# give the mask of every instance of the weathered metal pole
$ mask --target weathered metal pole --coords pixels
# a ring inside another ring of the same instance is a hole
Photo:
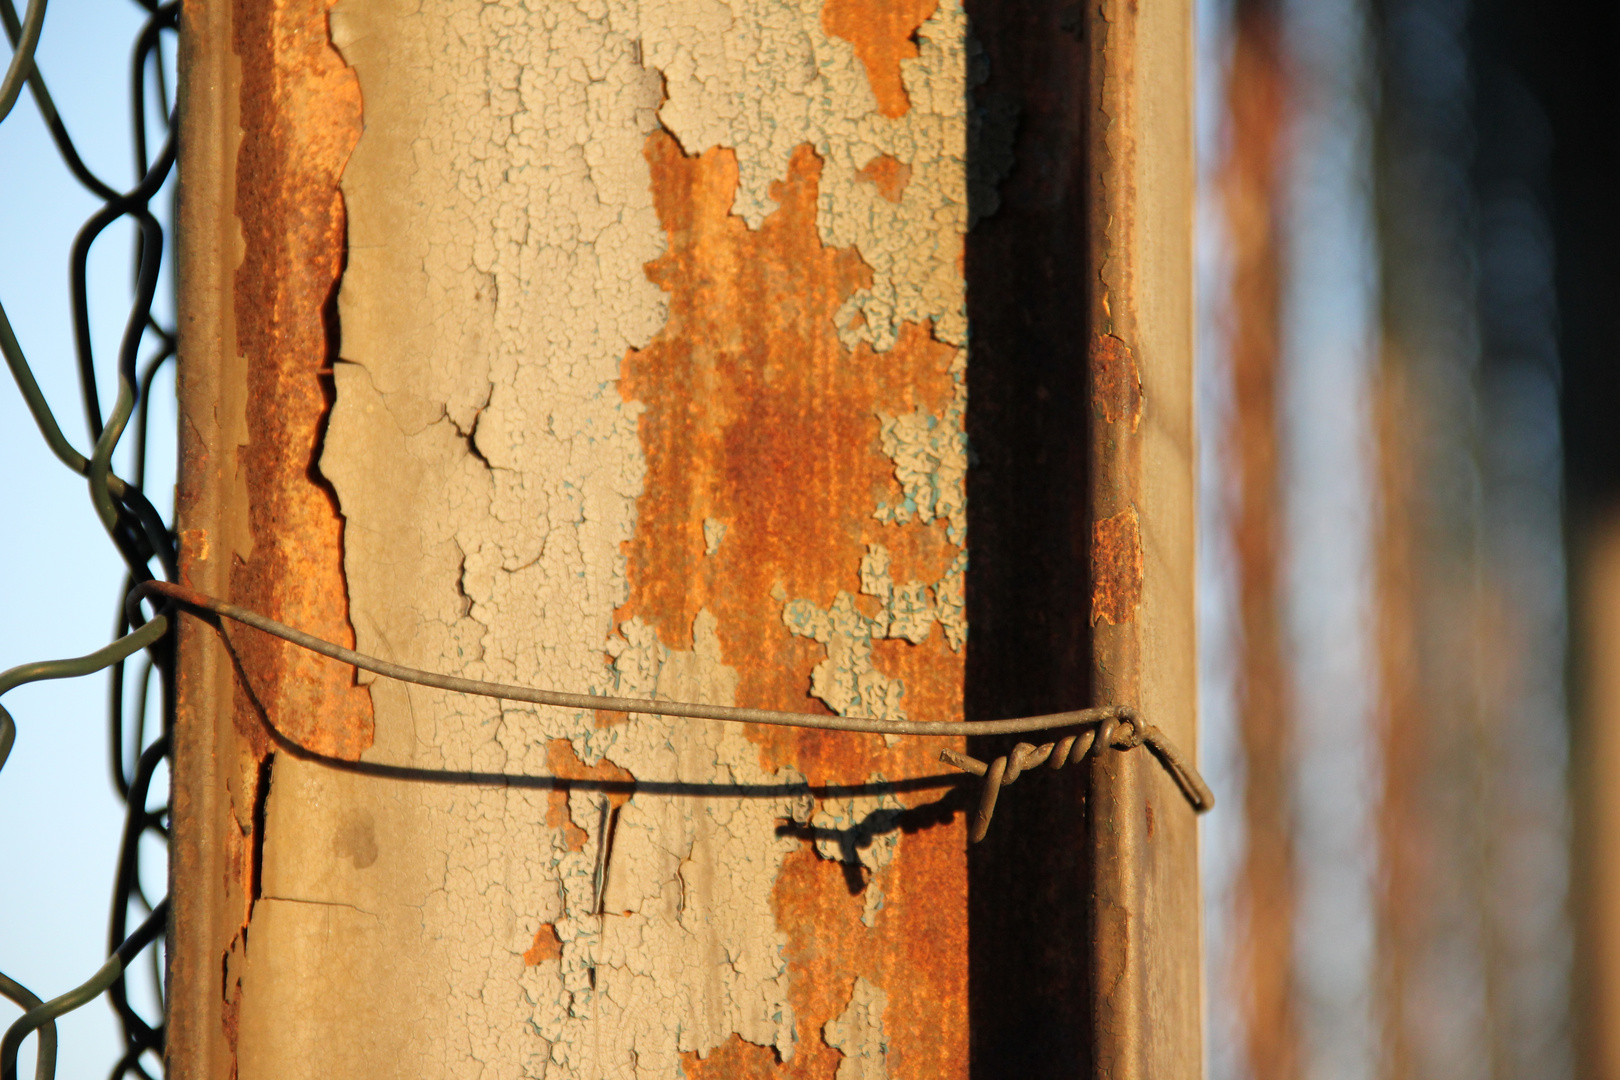
[[[1193,599],[1192,238],[1191,17],[1184,3],[1138,4],[1120,0],[1090,8],[1090,251],[1094,275],[1091,299],[1091,529],[1093,689],[1094,700],[1136,705],[1184,746],[1196,742],[1195,643]],[[1201,946],[1195,822],[1176,805],[1173,789],[1144,754],[1099,754],[1091,771],[1092,912],[1092,1076],[1109,1080],[1196,1077],[1201,1069],[1199,990]]]
[[[1093,288],[1113,317],[1092,327],[1141,370],[1145,395],[1125,390],[1125,449],[1102,528],[1123,545],[1095,599],[1110,635],[1098,699],[1134,704],[1192,753],[1190,12],[1180,3],[1129,18],[1118,63],[1101,27],[1054,4],[980,14],[983,42],[960,3],[646,1],[628,5],[364,1],[237,2],[188,7],[181,520],[186,583],[401,664],[564,689],[921,720],[1035,711],[968,675],[970,608],[1037,630],[1033,650],[993,650],[1005,681],[1036,666],[1055,710],[1085,705],[1084,341],[1072,305]],[[934,741],[768,730],[498,705],[375,682],[233,629],[231,652],[187,618],[176,768],[176,948],[171,1065],[182,1076],[552,1075],[953,1077],[1015,1074],[1012,1059],[977,1056],[983,981],[1010,951],[1054,953],[1051,923],[970,909],[965,808]],[[1122,1076],[1195,1077],[1199,1063],[1196,825],[1183,796],[1146,750],[1109,754],[1114,831],[1109,850],[1107,960],[1129,974],[1087,1027],[1085,976],[1052,995],[1050,1073]],[[1044,280],[1038,300],[1011,290],[979,326],[1046,323],[1071,350],[1001,349],[996,379],[1057,355],[1066,398],[1021,383],[976,450],[993,460],[1039,413],[1066,454],[1012,456],[970,529],[968,301],[1009,267]],[[1063,813],[1002,819],[986,843],[1021,853],[1004,886],[1066,919],[1086,912],[1081,776],[1071,769],[1006,796]],[[1073,587],[1052,604],[1003,540],[1026,529],[1027,490],[1046,501],[1044,568]],[[1090,254],[1084,259],[1086,198],[1112,199]],[[1006,243],[1000,262],[976,262],[970,228]],[[1113,74],[1084,94],[1085,42]],[[1078,932],[1049,967],[1087,968]],[[1026,79],[1038,51],[1047,83]]]

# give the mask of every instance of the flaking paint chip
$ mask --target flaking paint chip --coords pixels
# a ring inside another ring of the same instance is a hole
[[[714,556],[718,551],[727,531],[727,523],[713,518],[706,518],[703,523],[703,532],[705,544],[705,556]]]

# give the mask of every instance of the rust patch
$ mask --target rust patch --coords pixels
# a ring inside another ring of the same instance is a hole
[[[1092,626],[1103,620],[1112,625],[1121,625],[1133,619],[1141,598],[1143,575],[1143,560],[1138,517],[1133,506],[1093,525],[1091,561],[1093,586]]]
[[[912,175],[912,168],[887,153],[874,158],[855,174],[855,180],[873,184],[882,197],[893,203],[899,204]]]
[[[562,950],[560,940],[552,923],[544,923],[537,929],[532,946],[524,952],[523,959],[526,966],[535,966],[547,961],[560,959]]]
[[[935,893],[933,884],[960,873],[962,837],[957,828],[935,828],[906,835],[900,854],[914,865],[887,892],[887,906],[871,930],[860,922],[859,901],[851,903],[841,869],[806,849],[789,857],[778,879],[774,900],[779,924],[789,935],[786,957],[791,973],[790,998],[797,1020],[798,1041],[791,1061],[777,1063],[774,1050],[749,1043],[734,1035],[702,1061],[692,1054],[682,1056],[686,1076],[729,1080],[833,1078],[844,1055],[826,1044],[821,1029],[847,1007],[851,981],[859,974],[883,989],[889,998],[883,1021],[888,1044],[887,1071],[891,1077],[966,1077],[967,1022],[966,909],[961,893]]]
[[[1094,337],[1091,346],[1090,369],[1093,374],[1092,398],[1094,411],[1110,425],[1127,419],[1131,434],[1137,433],[1142,411],[1142,389],[1136,360],[1132,351],[1123,340],[1111,334],[1099,334]]]
[[[892,119],[903,116],[911,106],[901,78],[901,62],[919,56],[912,34],[937,11],[938,0],[826,0],[821,17],[822,26],[826,33],[850,42],[863,65],[881,114]]]
[[[240,1017],[240,1007],[238,993],[240,985],[239,981],[229,989],[221,1008],[221,1028],[229,1054],[234,1063],[239,1039]],[[234,1067],[231,1075],[234,1080],[236,1073]]]
[[[552,776],[564,781],[606,781],[632,785],[635,779],[630,772],[605,759],[593,766],[587,765],[578,757],[570,740],[558,738],[547,743],[547,767]],[[547,826],[564,830],[569,851],[582,851],[589,834],[573,823],[570,816],[568,803],[569,787],[564,783],[548,791]],[[629,800],[629,790],[614,790],[606,793],[611,805],[615,810]]]
[[[336,357],[335,292],[343,265],[346,223],[338,180],[361,132],[361,101],[356,77],[329,42],[327,0],[291,0],[270,4],[239,0],[233,6],[234,48],[241,62],[240,123],[243,131],[237,158],[236,206],[245,252],[235,278],[234,312],[238,346],[246,361],[248,444],[237,451],[249,496],[252,554],[232,567],[231,599],[327,639],[353,645],[343,567],[343,522],[329,487],[315,468],[333,393],[329,377],[322,374]],[[373,743],[373,717],[369,692],[355,684],[351,669],[256,633],[234,635],[240,656],[272,718],[292,740],[322,754],[353,760]],[[238,692],[237,727],[259,755],[269,751],[268,741]]]
[[[646,271],[669,295],[669,321],[653,344],[626,357],[622,391],[645,405],[639,428],[648,468],[634,539],[626,545],[630,597],[617,616],[644,618],[670,647],[689,648],[694,617],[704,607],[716,616],[724,662],[739,671],[738,704],[814,711],[823,707],[808,694],[811,669],[824,655],[821,645],[791,635],[782,621],[784,595],[828,607],[839,590],[858,595],[860,562],[869,542],[889,548],[895,580],[937,581],[957,556],[942,523],[893,525],[872,518],[877,502],[900,497],[892,462],[881,453],[878,412],[943,411],[955,389],[948,370],[956,352],[910,324],[887,354],[843,348],[833,318],[845,299],[871,277],[855,251],[824,248],[815,225],[821,161],[808,145],[793,153],[787,176],[770,191],[778,207],[755,233],[730,212],[738,179],[735,156],[721,147],[689,159],[670,136],[658,132],[648,142],[654,196],[670,249]],[[889,994],[885,1021],[891,1074],[945,1078],[965,1075],[967,1058],[965,833],[960,815],[921,809],[944,792],[901,795],[911,825],[879,882],[886,900],[870,929],[861,922],[863,898],[852,894],[842,867],[805,848],[788,858],[776,887],[777,923],[791,942],[788,958],[798,1043],[791,1061],[734,1037],[703,1059],[686,1058],[688,1077],[831,1076],[841,1055],[823,1043],[821,1027],[843,1011],[852,977],[862,974]],[[880,737],[749,727],[767,771],[792,763],[813,785],[937,774],[939,741],[906,740],[889,749]],[[882,640],[873,651],[878,669],[905,682],[904,706],[914,718],[947,720],[961,717],[963,661],[936,627],[922,645]],[[707,555],[700,525],[708,517],[728,523],[723,544]]]
[[[237,447],[237,468],[247,491],[251,552],[231,564],[227,595],[236,602],[339,643],[353,645],[343,567],[343,521],[316,464],[333,393],[328,372],[336,354],[335,294],[344,259],[346,216],[337,184],[362,129],[358,82],[329,41],[327,0],[282,0],[272,5],[236,0],[230,5],[231,45],[239,64],[238,117],[241,134],[235,164],[235,212],[244,250],[231,297],[236,346],[245,363],[247,444]],[[253,681],[253,698],[241,684],[235,688],[232,716],[238,738],[230,808],[225,813],[227,897],[241,897],[241,921],[224,958],[243,946],[255,899],[267,785],[253,782],[272,748],[253,699],[294,742],[323,754],[353,760],[373,743],[373,716],[369,693],[355,684],[353,670],[252,631],[233,633],[235,655]],[[234,1076],[240,981],[227,984],[220,1018]]]

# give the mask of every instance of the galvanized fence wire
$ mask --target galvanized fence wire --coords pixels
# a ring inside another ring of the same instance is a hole
[[[151,958],[160,1006],[164,987],[156,940],[165,934],[167,899],[145,895],[141,874],[142,840],[150,835],[167,844],[167,806],[149,806],[154,779],[169,753],[173,711],[173,640],[166,620],[132,620],[125,596],[142,581],[177,575],[176,537],[142,490],[147,470],[148,409],[154,378],[175,355],[175,333],[155,319],[152,307],[165,272],[165,231],[153,206],[176,167],[173,74],[164,56],[163,35],[177,32],[178,1],[135,0],[145,16],[132,47],[130,63],[130,137],[136,183],[123,191],[88,168],[59,113],[34,57],[45,28],[46,0],[30,0],[20,19],[12,0],[0,0],[0,15],[12,53],[0,83],[0,124],[21,106],[25,87],[69,173],[101,203],[79,231],[69,254],[71,338],[91,448],[82,454],[63,432],[29,365],[0,299],[0,351],[48,447],[65,467],[88,482],[88,498],[127,570],[116,610],[112,644],[80,658],[27,664],[0,673],[0,694],[28,682],[83,676],[111,668],[107,732],[113,785],[127,808],[114,876],[106,963],[80,986],[47,1001],[1,973],[0,992],[26,1011],[0,1040],[0,1080],[15,1080],[19,1050],[28,1035],[37,1031],[36,1079],[54,1077],[57,1041],[54,1019],[106,993],[118,1018],[124,1045],[109,1080],[131,1075],[153,1080],[146,1062],[163,1054],[165,1018],[143,1016],[128,1000],[125,973],[143,951]],[[98,363],[92,343],[88,267],[93,247],[109,228],[126,218],[135,228],[133,289],[122,339],[113,363],[118,389],[110,410],[104,411],[97,386]],[[7,764],[17,731],[11,715],[0,706],[0,770]],[[148,702],[154,677],[158,683],[160,731],[147,731]],[[114,452],[127,442],[132,474],[120,477],[112,466]],[[148,111],[162,118],[160,132],[148,131]],[[141,661],[132,676],[128,665],[139,653]]]

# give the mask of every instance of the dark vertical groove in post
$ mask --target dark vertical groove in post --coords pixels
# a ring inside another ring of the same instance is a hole
[[[1075,706],[1090,696],[1089,677],[1085,400],[1086,330],[1089,272],[1085,243],[1086,50],[1083,8],[1056,0],[967,0],[971,33],[983,50],[988,75],[970,102],[988,131],[970,145],[969,175],[994,175],[996,137],[1013,124],[1011,169],[997,188],[970,185],[974,226],[966,241],[965,271],[972,340],[966,425],[973,456],[967,483],[971,561],[967,582],[966,716],[973,719]],[[1084,1015],[1089,997],[1084,896],[1089,878],[1082,784],[1072,772],[1047,776],[1043,771],[1022,780],[1017,797],[1000,804],[992,836],[969,853],[971,1072],[975,1078],[1037,1079],[1082,1074],[1090,1052]],[[984,740],[970,750],[981,757],[1006,752],[1015,740]]]

